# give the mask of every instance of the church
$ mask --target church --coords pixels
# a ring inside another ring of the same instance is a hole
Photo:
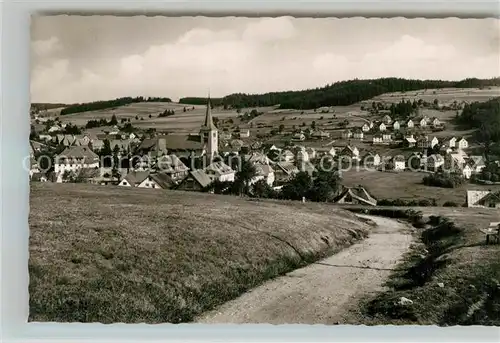
[[[189,159],[204,157],[210,161],[219,156],[218,144],[219,144],[218,130],[213,121],[210,99],[210,96],[208,99],[204,122],[200,129],[199,134],[192,134],[184,135],[172,134],[162,135],[152,138],[144,140],[138,148],[139,154],[149,155],[154,158],[167,154],[169,155],[174,154],[180,158],[185,163]]]

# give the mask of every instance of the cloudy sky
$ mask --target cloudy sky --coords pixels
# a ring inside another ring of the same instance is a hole
[[[206,96],[209,89],[212,96],[216,97],[238,92],[252,93],[313,88],[340,80],[394,76],[407,78],[456,80],[471,77],[487,78],[500,76],[500,19],[373,19],[353,18],[347,19],[273,18],[137,17],[89,16],[52,16],[48,17],[33,17],[32,24],[31,94],[33,102],[57,102],[70,103],[103,100],[125,96],[166,96],[175,100],[185,96]]]

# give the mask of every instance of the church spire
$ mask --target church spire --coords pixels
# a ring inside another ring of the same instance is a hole
[[[213,121],[211,110],[210,93],[209,91],[208,96],[207,106],[205,119],[204,126],[205,129],[213,130],[217,130],[217,129],[214,124]]]

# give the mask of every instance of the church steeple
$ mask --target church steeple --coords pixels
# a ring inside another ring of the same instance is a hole
[[[211,110],[210,93],[209,93],[207,102],[207,106],[204,124],[203,125],[200,130],[200,134],[204,143],[206,147],[206,153],[211,160],[218,154],[218,128],[214,125]]]
[[[205,117],[204,128],[211,130],[217,130],[216,126],[214,125],[212,116],[211,109],[210,95],[209,93],[207,104],[206,114]]]

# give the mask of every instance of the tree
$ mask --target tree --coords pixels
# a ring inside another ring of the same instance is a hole
[[[280,124],[278,130],[278,132],[281,132],[279,133],[283,132],[284,128],[284,125],[282,124]]]
[[[286,184],[282,187],[282,196],[284,199],[295,200],[300,200],[304,197],[307,197],[308,193],[312,186],[312,179],[310,175],[305,172],[299,172]]]
[[[236,178],[235,182],[240,186],[240,195],[247,192],[248,190],[250,181],[257,175],[257,171],[255,167],[252,163],[247,160],[243,160],[239,169],[236,173],[235,178]]]
[[[183,107],[183,112],[186,112],[186,107]]]
[[[315,173],[311,188],[308,193],[308,198],[312,201],[322,202],[331,201],[337,196],[341,185],[340,183],[341,179],[337,171],[320,171]]]
[[[139,118],[136,114],[135,119],[135,120],[139,120]]]
[[[311,126],[311,127],[314,131],[316,128],[316,122],[314,121],[312,121]]]
[[[109,123],[109,125],[117,125],[118,123],[117,119],[115,114],[113,114],[111,119]]]
[[[149,118],[152,118],[152,116],[153,115],[149,114]]]
[[[119,157],[120,149],[118,145],[115,145],[112,155],[113,162],[112,167],[112,177],[115,178],[119,178],[120,176],[120,174],[118,170],[119,162]]]
[[[273,188],[264,180],[258,180],[253,186],[252,193],[255,197],[262,198],[273,198],[275,195]]]

